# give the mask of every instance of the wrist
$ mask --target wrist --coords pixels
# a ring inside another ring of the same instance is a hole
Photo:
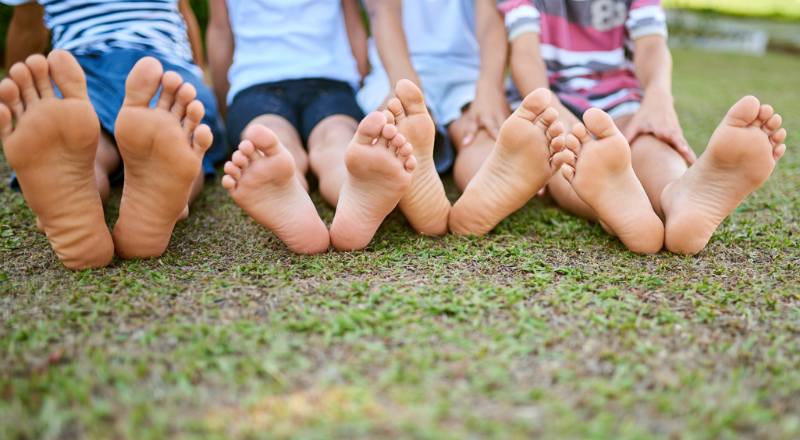
[[[644,90],[643,101],[645,100],[665,104],[674,105],[674,98],[670,90],[662,86],[652,86]]]

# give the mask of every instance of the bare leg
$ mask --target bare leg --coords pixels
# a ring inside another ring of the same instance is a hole
[[[195,100],[196,90],[175,72],[164,73],[161,65],[155,58],[145,57],[134,66],[126,82],[126,96],[116,122],[115,133],[119,150],[125,164],[125,179],[119,219],[112,234],[117,254],[123,258],[153,258],[161,255],[167,247],[175,224],[185,213],[194,185],[202,171],[202,159],[213,140],[210,128],[200,123],[204,113],[202,102]],[[149,109],[149,105],[160,86],[162,90],[156,106]]]
[[[466,135],[467,126],[467,121],[463,116],[451,123],[448,129],[452,141],[457,152],[457,156],[454,163],[453,170],[453,174],[456,185],[460,191],[464,191],[471,180],[478,172],[495,147],[495,140],[490,136],[486,130],[482,129],[478,131],[472,143],[468,146],[463,146],[463,141]]]
[[[453,207],[450,218],[450,230],[459,235],[483,235],[487,233],[506,217],[527,203],[551,178],[560,168],[562,161],[560,151],[564,148],[563,124],[555,122],[558,116],[557,111],[549,106],[553,95],[547,89],[538,89],[527,96],[523,103],[502,126],[497,141],[489,151],[488,157],[484,157],[487,145],[492,140],[484,133],[484,144],[475,144],[463,149],[458,155],[467,157],[461,163],[460,177],[468,183],[463,194]],[[473,172],[477,172],[473,179],[469,174]],[[455,138],[456,142],[461,142],[461,138]]]
[[[345,155],[358,127],[358,122],[349,116],[341,115],[333,115],[322,120],[312,131],[309,137],[308,147],[309,151],[308,155],[312,171],[318,178],[320,192],[326,202],[335,207],[337,206],[341,189],[347,174],[347,168],[345,164]]]
[[[292,124],[281,116],[270,114],[255,117],[245,128],[241,134],[241,140],[246,140],[245,135],[250,127],[254,125],[261,125],[267,127],[277,136],[284,148],[290,152],[293,156],[297,171],[295,175],[305,190],[309,192],[309,185],[305,176],[308,172],[309,168],[309,158],[304,148],[298,132]]]
[[[113,244],[105,222],[95,169],[100,131],[99,122],[87,94],[85,77],[80,66],[71,54],[55,49],[46,60],[42,55],[33,55],[24,63],[15,64],[9,71],[9,77],[0,82],[0,133],[6,158],[18,176],[26,202],[40,221],[52,247],[64,265],[73,270],[106,266],[113,256]],[[56,84],[63,96],[63,100],[56,97],[52,84]]]

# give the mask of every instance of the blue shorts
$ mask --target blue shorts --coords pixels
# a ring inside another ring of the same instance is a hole
[[[293,125],[305,144],[314,128],[325,118],[335,115],[350,116],[358,122],[365,116],[356,102],[354,89],[348,83],[320,78],[281,81],[256,85],[243,90],[235,95],[227,113],[227,126],[230,145],[237,145],[244,129],[254,119],[263,115],[276,115],[285,119]]]
[[[174,71],[181,75],[184,81],[193,85],[197,90],[197,98],[205,107],[205,116],[201,122],[210,126],[214,139],[212,145],[204,155],[203,168],[207,181],[217,176],[214,167],[228,158],[229,152],[225,139],[224,130],[214,93],[204,82],[198,68],[192,64],[180,65],[165,61],[158,53],[139,50],[126,50],[120,49],[111,52],[87,55],[75,55],[86,76],[88,94],[99,119],[102,129],[113,137],[116,119],[121,108],[125,93],[125,83],[128,75],[137,61],[146,56],[152,56],[161,62],[165,71]],[[109,176],[112,184],[120,184],[124,179],[124,166],[122,165]],[[20,190],[16,177],[12,174],[11,184],[12,189]],[[160,89],[149,106],[154,107],[158,99]],[[56,90],[57,95],[61,97],[60,92]]]

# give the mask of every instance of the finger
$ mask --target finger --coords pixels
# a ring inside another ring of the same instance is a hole
[[[623,130],[623,134],[630,145],[640,134],[645,133],[645,128],[639,124],[633,121]]]
[[[475,119],[470,119],[466,134],[462,143],[464,147],[471,145],[477,133],[479,128],[478,121]]]

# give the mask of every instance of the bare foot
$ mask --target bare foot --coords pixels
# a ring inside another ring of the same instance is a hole
[[[655,213],[645,191],[632,169],[630,147],[625,138],[616,127],[611,117],[600,109],[590,109],[583,115],[586,126],[579,124],[573,125],[573,133],[566,138],[566,146],[573,154],[563,153],[566,164],[562,168],[563,175],[572,186],[578,196],[593,209],[606,231],[620,238],[628,249],[636,253],[656,253],[663,247],[664,233],[663,223]],[[587,128],[599,138],[594,139]]]
[[[226,163],[224,169],[227,174],[222,180],[222,184],[229,192],[237,204],[257,222],[277,235],[293,252],[303,254],[315,254],[325,252],[328,248],[330,241],[328,230],[318,213],[309,195],[296,177],[296,165],[292,155],[279,141],[276,135],[268,128],[262,125],[253,125],[246,130],[245,140],[241,142],[231,161]]]
[[[9,70],[9,77],[0,82],[0,134],[6,158],[17,174],[27,204],[35,214],[54,251],[65,266],[74,270],[107,266],[113,257],[113,243],[105,222],[102,203],[97,187],[94,164],[100,133],[99,121],[88,97],[84,73],[74,57],[65,51],[54,50],[47,59],[40,55],[32,55],[26,62],[16,64]],[[63,94],[63,99],[57,99],[50,78]],[[12,115],[16,123],[16,128],[12,123]]]
[[[680,254],[696,254],[704,248],[720,223],[754,190],[766,181],[777,162],[785,152],[786,130],[781,128],[782,118],[774,113],[769,105],[760,106],[759,100],[752,96],[747,96],[734,105],[713,134],[707,148],[695,164],[680,178],[666,186],[662,193],[661,200],[666,220],[665,244],[669,251]]]
[[[203,155],[214,139],[208,126],[199,124],[204,115],[204,107],[200,101],[195,100],[196,90],[175,72],[164,73],[161,64],[153,57],[145,57],[136,63],[126,80],[126,95],[115,126],[117,145],[125,167],[125,180],[118,219],[112,235],[117,253],[122,259],[159,257],[166,249],[174,227],[187,206],[192,186],[201,171]],[[152,109],[148,106],[161,85],[162,90],[156,106]]]
[[[387,120],[386,114],[374,112],[365,117],[358,126],[358,130],[345,153],[345,163],[348,171],[340,195],[335,217],[331,226],[330,234],[332,246],[340,250],[358,250],[366,247],[385,218],[397,205],[402,196],[406,193],[412,180],[412,174],[416,167],[416,159],[412,156],[413,150],[402,134],[398,134],[398,128]]]
[[[495,146],[475,177],[470,182],[452,210],[449,223],[451,231],[456,234],[482,236],[489,232],[501,221],[529,201],[552,177],[560,168],[563,162],[560,152],[564,148],[563,124],[555,122],[559,113],[549,106],[552,95],[548,89],[538,89],[527,96],[522,104],[502,126]]]
[[[389,100],[388,109],[393,113],[397,129],[413,147],[413,154],[416,159],[417,167],[413,174],[411,184],[408,191],[401,199],[398,205],[401,211],[414,229],[420,233],[432,235],[445,235],[448,230],[448,222],[451,206],[435,166],[433,156],[435,132],[435,126],[425,104],[422,92],[415,84],[407,80],[400,80],[395,89],[396,99]]]

